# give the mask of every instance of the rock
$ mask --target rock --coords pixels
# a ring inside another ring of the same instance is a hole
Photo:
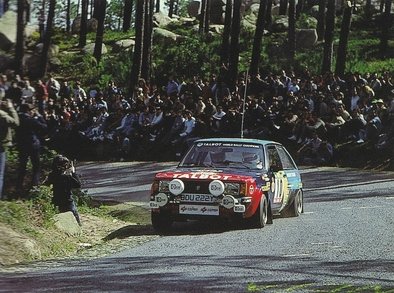
[[[58,56],[60,50],[58,45],[51,44],[48,51],[48,57],[50,58]],[[43,43],[40,43],[36,45],[34,52],[35,54],[40,55],[42,53],[43,47]]]
[[[55,227],[59,230],[71,236],[77,236],[81,234],[82,232],[81,228],[78,224],[72,212],[64,212],[66,213],[61,213],[57,214],[52,218],[55,222]]]
[[[0,49],[7,52],[14,46],[16,42],[17,28],[16,24],[17,22],[17,13],[13,11],[9,10],[0,18]],[[25,33],[26,39],[30,37],[33,32],[35,31],[35,27],[33,26],[26,25],[25,29]]]
[[[220,34],[222,33],[224,29],[224,25],[221,25],[218,24],[214,25],[210,25],[209,30],[210,31],[216,34]]]
[[[279,16],[273,21],[272,28],[272,32],[275,33],[286,32],[288,29],[289,25],[288,21],[288,17],[286,16]]]
[[[259,11],[260,4],[256,3],[252,3],[254,4],[251,4],[248,10],[248,12],[257,16],[258,15],[258,11]]]
[[[154,40],[158,39],[163,41],[165,42],[169,42],[171,43],[176,41],[179,36],[176,34],[168,30],[160,28],[154,28],[153,32],[153,36]]]
[[[180,16],[179,21],[182,26],[188,27],[192,27],[197,23],[198,23],[197,19],[195,18],[191,18],[181,17]]]
[[[87,24],[88,30],[88,32],[97,32],[98,24],[98,20],[94,18],[90,18],[92,19],[89,19]]]
[[[0,51],[0,72],[4,72],[5,70],[10,68],[12,67],[13,59],[12,57]]]
[[[89,43],[91,44],[87,44],[82,50],[85,54],[88,54],[93,55],[94,51],[95,43]],[[101,53],[103,54],[107,54],[108,52],[107,48],[104,43],[103,45],[102,43],[102,48]]]
[[[306,29],[316,29],[317,27],[317,19],[313,17],[309,16],[305,17],[304,17],[302,21],[302,25],[301,28]]]
[[[112,52],[114,53],[118,53],[119,52],[128,50],[134,48],[135,44],[135,40],[133,39],[123,39],[125,40],[120,40],[116,42],[115,43],[112,48]]]
[[[81,18],[82,17],[78,16],[73,20],[71,28],[72,34],[78,34],[80,32],[81,22]]]
[[[317,43],[318,37],[316,29],[300,29],[296,31],[296,44],[298,49],[305,48],[311,48]]]
[[[280,7],[279,5],[273,5],[271,11],[271,15],[273,16],[277,16],[279,15]]]
[[[174,21],[177,21],[173,19],[172,19],[166,15],[161,12],[156,12],[158,13],[154,13],[153,17],[153,21],[156,27],[161,27],[159,28],[165,27]]]
[[[27,259],[34,259],[36,260],[41,258],[41,252],[36,242],[24,235],[18,233],[1,223],[0,224],[0,265],[7,265],[16,264],[23,261]]]

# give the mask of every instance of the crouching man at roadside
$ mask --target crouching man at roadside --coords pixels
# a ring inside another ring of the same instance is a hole
[[[47,184],[53,184],[53,196],[52,201],[55,207],[57,207],[61,213],[71,211],[79,225],[81,225],[80,217],[75,203],[72,196],[72,189],[81,187],[81,183],[79,177],[76,173],[72,162],[66,157],[61,155],[57,155],[53,160],[52,165],[52,172],[48,175]]]

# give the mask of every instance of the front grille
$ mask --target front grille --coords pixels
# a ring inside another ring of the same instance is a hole
[[[185,187],[184,193],[197,194],[209,194],[209,183],[211,182],[203,181],[184,181]]]

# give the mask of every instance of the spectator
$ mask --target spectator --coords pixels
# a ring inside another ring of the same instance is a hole
[[[0,199],[4,199],[3,194],[4,176],[5,172],[6,158],[6,151],[7,147],[11,146],[12,142],[12,137],[11,128],[19,126],[19,118],[17,113],[13,106],[12,102],[9,100],[6,101],[0,100],[0,143],[1,141],[0,148]]]
[[[19,159],[18,176],[16,184],[20,192],[21,190],[22,192],[28,159],[30,158],[32,166],[32,186],[36,186],[39,184],[40,174],[40,156],[41,144],[40,137],[47,128],[47,124],[43,118],[34,108],[32,104],[22,104],[20,107],[20,112],[19,116],[20,124],[16,131],[16,141],[19,154]]]
[[[77,222],[80,226],[82,225],[78,211],[72,195],[72,189],[79,188],[81,187],[81,183],[79,177],[76,173],[72,162],[66,157],[59,155],[53,159],[52,166],[52,170],[47,179],[47,184],[51,184],[53,189],[53,196],[52,201],[55,207],[57,207],[61,213],[71,211],[73,214]]]
[[[35,88],[30,85],[30,83],[29,79],[25,79],[23,85],[24,83],[22,90],[22,103],[27,103],[34,104],[35,102],[34,98],[35,92]]]

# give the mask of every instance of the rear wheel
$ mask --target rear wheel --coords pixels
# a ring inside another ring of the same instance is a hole
[[[157,213],[151,212],[151,219],[152,225],[155,231],[160,232],[168,232],[170,229],[172,225],[173,221],[170,216],[164,213]]]
[[[295,196],[295,197],[292,203],[284,213],[284,216],[287,217],[298,217],[302,212],[303,214],[303,194],[302,190],[299,190]]]

